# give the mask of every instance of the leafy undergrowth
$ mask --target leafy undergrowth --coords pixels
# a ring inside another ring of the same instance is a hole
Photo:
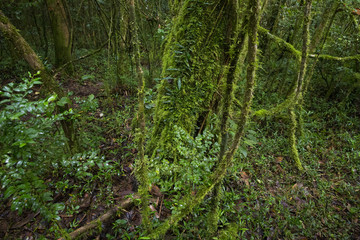
[[[299,138],[298,149],[305,169],[305,173],[299,173],[289,157],[286,133],[286,123],[281,121],[269,121],[261,123],[252,123],[245,142],[236,156],[235,164],[224,181],[219,224],[219,233],[216,237],[208,236],[207,215],[210,202],[208,198],[165,237],[169,239],[355,239],[360,237],[360,225],[358,221],[360,210],[360,125],[359,112],[354,111],[355,107],[324,102],[314,98],[303,113],[303,136]],[[54,210],[57,216],[49,221],[41,210],[34,205],[23,209],[21,214],[11,200],[3,198],[6,194],[11,195],[2,184],[0,206],[0,237],[4,239],[57,239],[95,219],[129,195],[137,191],[137,183],[132,174],[134,160],[136,153],[131,126],[137,99],[125,90],[115,95],[104,94],[103,85],[92,82],[90,77],[86,77],[80,82],[70,81],[64,86],[75,93],[70,97],[74,103],[74,116],[77,122],[77,132],[84,150],[81,154],[71,154],[48,148],[49,160],[43,159],[46,169],[38,174],[42,179],[41,186],[50,194],[49,198],[41,200],[47,206],[59,206]],[[180,188],[192,181],[202,184],[200,178],[194,178],[211,168],[216,153],[207,152],[213,137],[211,133],[205,133],[193,141],[177,129],[179,141],[186,141],[187,145],[179,144],[178,148],[184,159],[190,155],[201,171],[195,171],[185,162],[180,162],[186,171],[178,170],[173,174],[185,174],[184,178],[179,178],[173,183],[159,179],[151,191],[152,199],[153,222],[155,226],[170,215],[172,210],[176,210],[174,198],[182,196],[176,194],[177,183]],[[133,207],[117,214],[111,221],[88,233],[83,239],[138,239],[143,233],[138,207]],[[37,152],[50,141],[60,145],[63,141],[58,131],[47,131],[47,135],[41,136],[35,146],[28,142],[33,158],[45,153]],[[147,109],[153,108],[153,94],[147,97]],[[0,169],[4,170],[5,165],[3,162]],[[28,195],[21,200],[28,201]],[[156,169],[152,173],[156,179]],[[33,92],[32,98],[38,98]],[[30,191],[29,194],[39,194]],[[196,150],[189,151],[191,147]],[[204,163],[205,157],[208,163]]]
[[[304,135],[299,138],[298,149],[305,169],[303,173],[298,172],[288,153],[288,145],[286,135],[286,124],[279,121],[270,121],[265,124],[252,124],[251,134],[256,136],[256,144],[247,147],[246,152],[238,151],[234,166],[226,178],[223,189],[223,196],[221,204],[220,233],[216,239],[358,239],[360,235],[360,226],[359,222],[360,206],[360,126],[359,112],[353,105],[348,108],[332,103],[327,103],[314,99],[307,111],[303,112]],[[177,239],[203,239],[207,234],[206,214],[209,202],[205,201],[190,218],[183,221],[181,227],[173,232]]]
[[[1,174],[0,211],[0,239],[33,239],[44,238],[55,239],[65,235],[64,231],[70,232],[90,221],[95,219],[127,196],[135,192],[137,183],[131,174],[133,157],[136,152],[132,142],[131,120],[133,116],[134,100],[126,93],[122,96],[115,96],[110,99],[104,95],[101,85],[90,81],[79,82],[69,79],[65,85],[70,92],[69,98],[72,100],[74,109],[71,113],[72,118],[76,120],[76,130],[83,152],[76,154],[71,154],[66,151],[65,142],[61,134],[59,121],[64,117],[58,114],[50,118],[54,109],[61,101],[54,96],[41,100],[39,87],[27,84],[35,80],[39,83],[38,79],[25,79],[25,83],[16,88],[16,84],[12,87],[3,89],[2,104],[8,105],[7,112],[3,112],[1,122],[4,135],[9,136],[0,143],[9,148],[1,150],[2,158],[7,157],[0,165]],[[135,208],[132,212],[132,219],[138,223],[138,214]],[[13,92],[19,92],[17,100],[13,98],[6,100]],[[23,160],[19,159],[20,152]]]

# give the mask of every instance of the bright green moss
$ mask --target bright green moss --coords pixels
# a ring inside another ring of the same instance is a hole
[[[296,137],[295,135],[297,127],[296,115],[293,108],[292,107],[289,111],[290,118],[289,129],[289,139],[290,151],[293,161],[294,159],[295,164],[299,171],[303,171],[302,163],[301,163],[296,145]]]
[[[8,18],[6,16],[2,15],[1,11],[0,14],[0,22],[4,24],[8,24],[9,22]]]

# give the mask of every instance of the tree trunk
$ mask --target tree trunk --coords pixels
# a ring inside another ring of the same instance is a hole
[[[308,60],[309,40],[309,36],[310,20],[311,12],[312,0],[306,0],[306,3],[304,7],[304,20],[303,24],[302,45],[302,50],[301,63],[299,68],[298,75],[295,88],[292,95],[294,98],[294,103],[290,106],[289,111],[290,120],[289,127],[289,137],[290,153],[299,171],[304,171],[303,167],[299,157],[298,151],[296,145],[296,138],[295,134],[298,126],[296,118],[295,109],[298,105],[299,101],[302,97],[302,91],[307,65]]]
[[[199,118],[209,107],[211,98],[216,90],[216,76],[219,76],[224,66],[222,66],[228,53],[230,44],[228,40],[234,32],[235,24],[235,20],[232,16],[236,16],[235,9],[236,1],[231,0],[225,1],[220,1],[212,0],[207,2],[186,0],[181,5],[178,16],[174,20],[174,25],[169,34],[164,50],[162,80],[156,103],[153,132],[151,141],[148,146],[149,155],[159,155],[157,149],[163,149],[164,157],[171,161],[177,158],[177,154],[173,149],[174,131],[175,125],[183,129],[192,136],[196,131],[196,123]]]
[[[312,0],[306,0],[306,3],[304,7],[304,20],[303,25],[302,46],[302,52],[301,63],[299,69],[298,76],[296,84],[296,89],[295,94],[296,92],[296,97],[297,99],[300,93],[301,93],[304,79],[306,72],[307,62],[308,58],[309,42],[309,36],[310,18],[310,14],[311,10]]]
[[[139,42],[135,10],[135,0],[130,0],[129,12],[130,28],[131,33],[132,37],[133,61],[135,63],[138,82],[138,104],[139,102],[137,117],[138,124],[137,135],[138,157],[136,174],[138,179],[140,183],[139,192],[141,200],[141,209],[143,225],[148,232],[151,230],[149,216],[150,215],[149,208],[149,195],[148,191],[149,187],[148,170],[147,158],[145,158],[144,154],[145,150],[144,149],[145,139],[146,133],[144,104],[145,92],[145,81],[142,68],[140,61],[140,53]]]
[[[66,0],[46,0],[47,7],[50,19],[53,36],[54,43],[55,47],[55,67],[60,67],[66,63],[71,61],[72,47],[72,29],[70,16],[67,14],[66,7],[66,3],[62,2]],[[72,74],[74,71],[73,64],[68,64],[65,69],[68,74]]]
[[[324,36],[326,31],[330,26],[329,25],[331,24],[334,17],[340,5],[340,2],[334,0],[330,8],[331,9],[326,9],[323,14],[322,14],[320,23],[316,29],[313,36],[309,46],[309,53],[313,53],[313,52],[317,47],[321,40]]]

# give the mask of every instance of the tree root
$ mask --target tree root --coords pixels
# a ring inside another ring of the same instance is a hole
[[[133,198],[129,198],[124,200],[118,205],[112,208],[96,219],[79,228],[68,234],[68,236],[59,238],[58,240],[61,240],[74,239],[78,237],[82,234],[88,232],[88,231],[97,227],[102,223],[106,222],[110,219],[120,210],[129,208],[133,203],[134,199],[138,199],[138,196],[134,196]]]

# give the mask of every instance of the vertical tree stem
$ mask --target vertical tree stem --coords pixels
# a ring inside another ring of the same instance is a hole
[[[303,24],[302,45],[302,51],[301,62],[298,75],[297,82],[296,92],[295,96],[295,100],[297,100],[301,92],[305,74],[306,74],[306,70],[308,57],[309,39],[309,34],[310,18],[311,10],[312,0],[306,0],[306,3],[304,7],[304,20]]]
[[[307,66],[309,45],[309,31],[311,10],[312,0],[306,0],[306,3],[304,7],[304,20],[303,24],[302,45],[302,53],[296,87],[295,89],[294,102],[289,109],[290,120],[289,131],[289,138],[290,152],[293,159],[299,171],[303,171],[304,170],[299,157],[298,151],[296,145],[296,137],[295,135],[297,127],[297,123],[295,111],[295,107],[299,105],[299,101],[302,97],[302,89]]]
[[[140,182],[139,193],[141,201],[141,206],[142,220],[146,230],[150,231],[151,229],[149,217],[149,206],[148,204],[149,200],[148,191],[149,187],[148,170],[147,158],[145,158],[144,150],[145,138],[146,134],[145,117],[144,109],[145,83],[143,72],[140,61],[140,53],[138,33],[137,26],[135,10],[135,0],[130,0],[130,10],[129,14],[130,18],[130,24],[132,37],[133,53],[133,61],[136,66],[136,70],[138,81],[138,109],[137,118],[138,122],[137,137],[138,157],[136,174],[138,179]]]

